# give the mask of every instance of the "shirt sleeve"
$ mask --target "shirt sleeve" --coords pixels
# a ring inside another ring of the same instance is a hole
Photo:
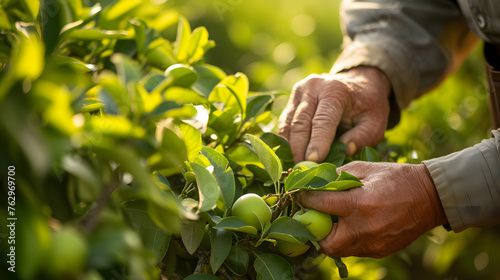
[[[336,61],[331,71],[333,73],[345,71],[358,66],[368,66],[375,67],[385,73],[391,83],[393,95],[398,109],[402,110],[415,98],[437,86],[447,75],[458,67],[479,40],[470,29],[456,1],[450,0],[384,0],[374,1],[352,0],[344,0],[340,10],[344,40],[343,51]],[[399,118],[399,111],[397,116],[390,116]]]
[[[485,140],[474,146],[446,156],[422,162],[427,166],[435,185],[450,226],[455,232],[459,232],[469,227],[485,227],[500,224],[500,129],[493,131],[493,138]]]

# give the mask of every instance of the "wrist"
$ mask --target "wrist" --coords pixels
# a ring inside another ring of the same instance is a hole
[[[448,223],[445,212],[440,200],[439,195],[434,184],[432,177],[429,171],[425,165],[421,163],[422,164],[418,164],[419,168],[423,171],[419,172],[423,175],[421,175],[425,191],[429,199],[431,205],[432,213],[433,217],[435,217],[434,221],[435,221],[433,226],[447,225]]]
[[[351,78],[356,80],[363,80],[370,84],[372,88],[376,89],[379,94],[384,97],[389,98],[391,91],[391,85],[389,80],[383,72],[377,68],[369,66],[358,66],[345,71],[337,74],[343,74]],[[356,83],[360,83],[359,81]]]

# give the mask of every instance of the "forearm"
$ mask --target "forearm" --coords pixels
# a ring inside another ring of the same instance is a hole
[[[442,157],[423,162],[428,168],[434,182],[449,223],[452,229],[456,232],[461,231],[469,227],[482,227],[495,225],[500,223],[500,129],[493,132],[493,137],[467,149]]]

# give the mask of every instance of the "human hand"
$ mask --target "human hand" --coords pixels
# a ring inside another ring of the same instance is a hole
[[[359,151],[362,147],[375,145],[382,140],[387,124],[389,113],[389,103],[390,85],[388,80],[384,74],[375,68],[369,67],[358,67],[342,73],[334,74],[311,75],[296,84],[293,89],[288,103],[280,118],[279,134],[289,141],[296,162],[307,160],[319,162],[325,159],[336,134],[337,127],[343,135],[338,139],[349,146],[348,154],[353,154]]]
[[[346,191],[335,192],[315,191],[304,192],[301,196],[301,202],[303,206],[339,216],[338,223],[335,223],[329,235],[319,242],[323,253],[333,257],[341,257],[354,256],[380,258],[387,256],[406,247],[421,235],[433,228],[448,223],[433,183],[424,164],[417,164],[353,162],[340,168],[338,168],[358,177],[363,182],[364,186]]]

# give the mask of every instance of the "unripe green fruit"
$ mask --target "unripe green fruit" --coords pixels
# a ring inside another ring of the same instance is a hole
[[[278,240],[276,246],[279,251],[283,254],[289,257],[295,257],[304,254],[310,247],[309,245],[291,242],[282,240]]]
[[[294,170],[300,167],[301,166],[303,166],[307,168],[310,168],[318,166],[319,164],[313,161],[302,161],[298,163],[293,167],[293,171]]]
[[[55,275],[77,275],[82,271],[86,264],[88,251],[86,241],[82,235],[77,231],[71,228],[62,228],[61,231],[52,233],[52,249],[50,257],[49,266],[50,272]]]
[[[236,200],[233,206],[232,211],[232,215],[237,217],[249,225],[254,227],[258,230],[262,229],[258,216],[264,224],[271,220],[272,212],[267,204],[261,197],[253,193],[249,193],[242,196]]]
[[[331,217],[328,213],[321,212],[313,209],[305,209],[305,211],[303,210],[298,211],[293,215],[293,219],[297,220],[306,226],[313,236],[318,240],[325,238],[329,234],[331,230],[333,225]]]

